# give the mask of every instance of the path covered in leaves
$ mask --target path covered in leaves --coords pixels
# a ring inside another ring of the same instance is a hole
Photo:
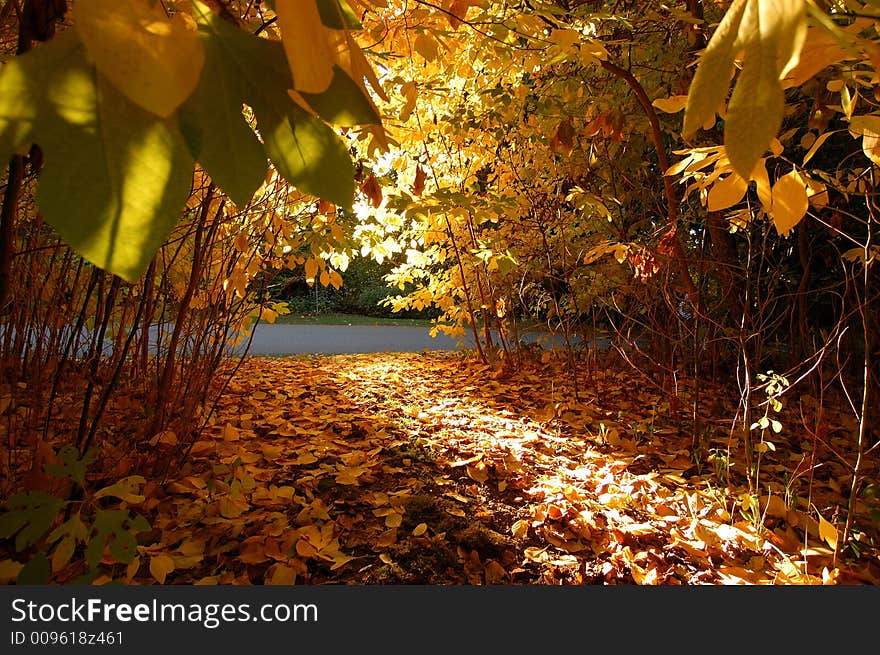
[[[704,438],[696,445],[691,433],[692,417],[675,408],[630,373],[580,379],[580,402],[575,402],[571,379],[553,358],[507,374],[450,353],[247,359],[230,386],[214,424],[193,447],[188,464],[163,486],[148,481],[142,508],[150,517],[154,533],[143,539],[138,558],[122,576],[129,582],[218,584],[411,583],[673,584],[878,582],[878,570],[870,558],[850,567],[833,563],[833,535],[817,523],[802,497],[782,494],[780,478],[798,463],[776,462],[771,451],[764,466],[771,495],[764,497],[764,530],[760,530],[734,487],[726,499],[722,456],[729,444],[729,424],[713,420],[718,400],[702,403]],[[846,471],[832,464],[813,470],[810,503],[819,508],[841,506],[840,482]],[[717,457],[707,466],[705,454],[714,447]]]

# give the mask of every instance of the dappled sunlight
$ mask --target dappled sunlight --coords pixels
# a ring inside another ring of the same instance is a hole
[[[207,436],[196,443],[190,463],[169,486],[167,543],[177,543],[183,530],[205,548],[202,557],[219,558],[218,574],[206,575],[201,563],[179,572],[181,580],[334,582],[614,584],[822,583],[842,579],[851,573],[832,568],[832,553],[811,535],[809,557],[801,556],[809,517],[772,496],[767,502],[764,528],[750,518],[739,491],[729,492],[713,472],[695,465],[690,436],[681,431],[680,419],[624,376],[605,382],[601,402],[594,389],[581,390],[591,401],[574,402],[564,369],[554,359],[506,374],[456,353],[393,354],[248,360],[239,371]],[[211,490],[203,482],[210,462],[213,468]]]

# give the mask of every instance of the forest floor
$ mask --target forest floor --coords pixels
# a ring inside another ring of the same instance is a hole
[[[574,399],[573,382],[558,360],[548,356],[515,372],[502,372],[455,353],[248,358],[231,383],[213,425],[193,446],[188,463],[163,485],[147,481],[142,507],[154,531],[141,537],[138,560],[97,582],[228,584],[409,583],[432,584],[812,584],[880,582],[876,529],[859,528],[859,557],[833,553],[841,528],[834,515],[845,507],[843,493],[850,481],[846,466],[831,455],[852,435],[844,414],[825,413],[820,434],[806,435],[816,405],[802,395],[796,411],[779,413],[783,428],[761,462],[761,507],[752,500],[736,471],[742,463],[728,433],[735,399],[703,385],[698,417],[701,435],[692,437],[691,392],[683,385],[678,409],[632,372],[603,373],[579,379],[579,402]],[[876,480],[877,460],[868,463]]]
[[[614,361],[612,352],[599,353],[602,364],[581,365],[575,381],[563,357],[544,350],[512,371],[479,363],[470,353],[454,352],[246,357],[231,378],[210,423],[189,446],[167,431],[132,450],[131,440],[102,444],[99,476],[113,487],[90,493],[89,506],[138,512],[150,523],[128,547],[121,542],[85,555],[101,561],[94,583],[159,584],[865,584],[880,584],[880,504],[869,483],[857,502],[853,541],[844,549],[841,540],[851,478],[856,425],[851,412],[833,408],[826,394],[823,406],[802,389],[789,389],[778,412],[767,410],[767,429],[751,431],[761,459],[755,493],[748,491],[740,432],[733,423],[740,398],[723,386],[679,380],[678,394],[665,393],[650,377]],[[51,552],[52,581],[65,585],[87,572],[82,554],[74,558],[73,537],[62,539]],[[127,402],[106,412],[104,434],[123,436],[135,429]],[[15,580],[25,560],[10,552],[10,559],[0,559],[0,583]],[[862,466],[866,482],[880,480],[880,458],[875,448]],[[152,477],[129,476],[137,458],[159,467]],[[185,463],[162,475],[163,462],[181,462],[181,448],[189,450]],[[40,490],[54,478],[38,475],[31,488]]]

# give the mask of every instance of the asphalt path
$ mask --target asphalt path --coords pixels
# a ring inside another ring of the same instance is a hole
[[[276,356],[298,354],[318,354],[401,352],[420,352],[426,350],[455,350],[459,348],[456,341],[443,333],[434,338],[429,335],[429,328],[405,326],[366,326],[257,324],[248,352],[251,355]],[[236,348],[235,353],[241,353],[243,345]]]
[[[253,338],[247,352],[251,355],[276,356],[298,354],[338,354],[394,352],[451,351],[473,348],[474,344],[472,335],[468,332],[460,342],[443,333],[431,338],[428,327],[396,326],[295,325],[261,323],[256,326]],[[542,336],[537,333],[525,334],[523,340],[533,344]],[[234,352],[240,354],[244,347],[243,343]]]
[[[247,338],[230,350],[231,354],[241,355],[247,346],[247,354],[261,356],[279,356],[301,354],[339,354],[397,352],[450,351],[474,348],[473,335],[468,331],[461,340],[454,339],[443,333],[431,338],[428,327],[397,326],[296,325],[260,323],[255,328],[249,347]],[[544,347],[564,347],[564,341],[560,336],[550,337],[541,333],[528,333],[522,336],[522,340],[527,343],[541,342]],[[83,339],[79,341],[79,351],[74,356],[83,355],[88,345],[88,332],[84,329]],[[150,349],[155,352],[157,326],[151,326]],[[113,350],[113,343],[107,338],[103,346],[103,352],[109,355]],[[0,325],[0,338],[4,327]]]

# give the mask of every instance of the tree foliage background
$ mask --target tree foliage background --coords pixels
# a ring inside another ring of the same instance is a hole
[[[45,494],[15,501],[55,516],[54,499],[140,475],[163,476],[186,460],[234,373],[228,347],[246,340],[253,323],[286,311],[267,291],[276,275],[301,275],[308,284],[339,289],[351,260],[361,256],[391,269],[385,279],[401,292],[385,302],[396,311],[434,311],[436,330],[472,335],[479,360],[513,371],[531,356],[519,335],[538,322],[567,345],[562,356],[577,400],[602,367],[625,366],[678,407],[683,380],[695,381],[688,429],[695,458],[708,458],[713,443],[736,444],[739,481],[756,497],[762,493],[760,464],[779,423],[772,415],[790,397],[802,409],[803,451],[843,460],[849,475],[840,544],[877,530],[878,318],[876,166],[880,161],[877,2],[814,0],[654,1],[339,0],[211,1],[7,0],[0,12],[4,63],[0,71],[0,155],[8,159],[0,231],[0,415],[3,497],[22,492]],[[717,426],[701,420],[700,380],[724,381],[736,410]],[[825,407],[845,408],[845,447],[828,445]],[[108,529],[124,560],[132,525],[121,518]],[[92,477],[70,473],[88,458]],[[615,361],[596,348],[600,333]]]

